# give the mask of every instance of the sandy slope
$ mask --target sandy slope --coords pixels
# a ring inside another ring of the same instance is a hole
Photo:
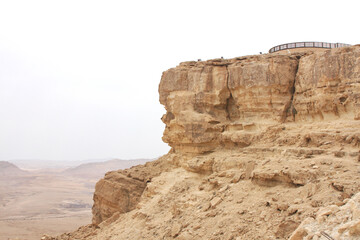
[[[97,228],[86,226],[72,233],[62,235],[55,239],[86,239],[90,240],[101,239],[209,239],[217,240],[224,239],[232,240],[265,239],[287,239],[304,219],[315,217],[318,210],[331,205],[343,206],[360,188],[359,142],[348,145],[342,136],[346,131],[336,133],[337,124],[323,123],[302,127],[296,124],[283,124],[267,130],[263,136],[273,136],[254,143],[251,147],[219,151],[202,155],[188,155],[171,153],[146,166],[144,174],[151,177],[135,209],[125,213],[117,213],[99,224]],[[118,171],[118,174],[140,178],[136,174],[143,171],[143,167],[136,167],[125,171]],[[348,134],[358,133],[360,123],[355,121],[347,124],[343,123],[343,127],[351,129]],[[329,136],[340,140],[328,144],[328,137],[323,137],[320,142],[316,142],[315,137],[320,133],[330,132]],[[302,145],[309,134],[314,137],[307,146]],[[282,144],[286,140],[293,140],[291,145]],[[146,172],[161,172],[153,177]]]

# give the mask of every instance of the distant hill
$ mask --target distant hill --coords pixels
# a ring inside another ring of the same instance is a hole
[[[28,172],[23,170],[22,170],[15,165],[9,162],[5,161],[0,161],[0,177],[20,176],[23,176],[28,174]]]
[[[10,160],[12,161],[9,161],[22,169],[36,170],[45,169],[51,170],[49,169],[65,169],[67,168],[79,166],[81,164],[93,162],[102,162],[107,161],[112,159],[110,158],[106,159],[99,159],[77,160],[50,160],[28,159],[24,159]]]
[[[152,161],[152,159],[145,159],[127,160],[123,160],[113,159],[115,160],[111,160],[103,162],[87,163],[79,165],[79,166],[67,169],[62,172],[63,174],[70,175],[76,177],[98,179],[102,178],[105,174],[106,172],[113,171],[120,169],[124,169],[129,168],[136,165],[143,164],[147,162]]]

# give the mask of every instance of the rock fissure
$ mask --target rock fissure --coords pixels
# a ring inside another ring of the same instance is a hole
[[[294,105],[294,98],[296,91],[296,80],[298,76],[299,66],[301,58],[301,56],[297,56],[297,64],[295,72],[295,75],[292,81],[289,89],[290,95],[290,99],[289,103],[285,106],[284,112],[282,117],[282,121],[283,123],[288,120],[289,115],[290,116],[292,117],[291,121],[295,121],[295,116],[297,113],[297,112]]]
[[[229,120],[231,120],[230,116],[229,107],[229,102],[231,97],[232,99],[232,94],[229,87],[229,76],[230,78],[229,73],[228,67],[226,64],[225,68],[226,66],[226,87],[229,92],[229,96],[226,100],[226,104],[225,108],[226,114],[226,118]]]
[[[229,96],[226,100],[226,104],[225,108],[226,114],[226,119],[230,121],[236,120],[233,118],[235,117],[239,114],[236,113],[237,107],[231,91],[229,85],[230,73],[228,67],[228,65],[225,65],[226,69],[226,87],[229,93]]]

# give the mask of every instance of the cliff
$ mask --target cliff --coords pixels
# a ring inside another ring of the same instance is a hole
[[[322,231],[331,235],[325,224],[313,225],[309,219],[316,219],[318,212],[333,206],[346,209],[345,205],[360,188],[360,46],[356,46],[317,52],[278,54],[269,54],[236,58],[183,63],[163,73],[159,87],[160,101],[166,108],[166,113],[161,119],[166,125],[163,138],[172,148],[169,153],[156,161],[129,169],[108,173],[96,186],[93,210],[94,216],[92,225],[79,228],[76,232],[64,234],[56,238],[44,237],[44,239],[254,239],[319,239]],[[357,213],[347,217],[354,223],[343,226],[337,236],[341,239],[358,239],[360,231],[356,230]],[[321,215],[323,223],[332,217],[330,213]]]
[[[316,53],[303,56],[299,55],[263,55],[239,58],[228,60],[212,60],[204,62],[189,62],[180,64],[177,68],[171,69],[163,73],[159,89],[160,101],[165,107],[167,112],[162,119],[166,126],[163,139],[173,148],[174,152],[187,153],[203,153],[217,149],[249,146],[253,141],[257,140],[267,127],[287,122],[303,122],[324,121],[340,119],[359,120],[360,116],[359,84],[360,76],[360,68],[359,52],[357,48],[342,48],[322,53]]]

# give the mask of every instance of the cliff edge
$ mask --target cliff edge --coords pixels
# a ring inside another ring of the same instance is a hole
[[[342,227],[336,233],[337,239],[359,239],[360,233],[356,228],[360,225],[358,195],[351,199],[360,190],[360,45],[317,52],[270,54],[184,63],[163,73],[159,87],[160,101],[166,108],[166,113],[161,119],[166,125],[163,138],[172,148],[168,154],[155,161],[128,169],[108,173],[96,186],[93,210],[93,224],[79,228],[76,232],[64,234],[54,238],[46,236],[42,239],[253,239],[319,239],[323,233],[333,237],[335,233],[327,229],[326,221],[333,221],[332,212],[339,212],[343,209],[356,209],[347,217],[337,219]],[[325,209],[337,209],[324,214]],[[354,207],[347,207],[350,201]]]

